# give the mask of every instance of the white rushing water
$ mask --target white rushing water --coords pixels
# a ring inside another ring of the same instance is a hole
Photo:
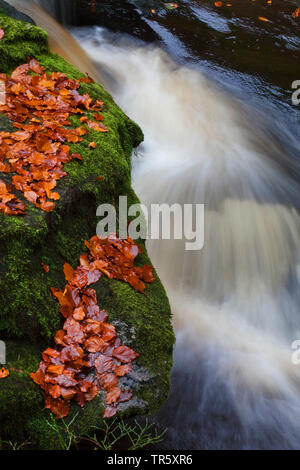
[[[169,427],[168,447],[177,449],[206,448],[296,448],[300,446],[300,367],[291,362],[291,341],[300,338],[300,219],[298,209],[299,187],[295,176],[299,175],[298,167],[271,136],[262,116],[218,88],[198,71],[175,65],[161,49],[124,42],[98,27],[73,31],[82,47],[101,71],[106,86],[126,113],[140,124],[146,137],[134,162],[133,181],[136,192],[143,203],[205,203],[205,243],[202,251],[184,251],[184,241],[148,241],[148,250],[168,293],[172,308],[177,339],[175,350],[171,395],[156,421]]]
[[[114,40],[100,28],[75,31],[75,36],[94,62],[109,74],[105,84],[109,88],[122,108],[140,124],[145,134],[145,141],[134,164],[133,179],[135,190],[143,203],[205,203],[205,243],[202,251],[184,251],[184,241],[148,241],[148,250],[166,288],[171,302],[177,338],[172,394],[169,401],[159,418],[169,429],[170,447],[297,447],[300,443],[300,368],[291,363],[291,342],[300,336],[300,307],[298,266],[300,253],[300,217],[293,205],[299,195],[299,187],[288,174],[289,158],[268,133],[262,117],[218,89],[197,71],[177,66],[158,48],[131,45]]]

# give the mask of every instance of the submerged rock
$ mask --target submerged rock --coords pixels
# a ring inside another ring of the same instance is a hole
[[[71,151],[82,155],[82,162],[72,161],[64,166],[67,176],[58,182],[57,189],[61,196],[53,212],[45,213],[26,200],[27,212],[25,216],[0,215],[0,339],[6,341],[8,378],[0,380],[0,438],[22,441],[28,438],[37,448],[54,449],[60,446],[56,434],[48,424],[50,411],[43,409],[43,398],[39,388],[29,377],[29,373],[37,369],[44,348],[53,345],[53,337],[64,321],[59,312],[59,304],[51,294],[50,287],[64,288],[63,264],[67,262],[77,267],[80,254],[84,251],[84,240],[95,234],[97,220],[95,215],[97,206],[102,203],[112,203],[118,209],[118,195],[127,195],[129,204],[139,202],[131,186],[131,150],[143,140],[143,134],[139,127],[126,116],[109,95],[99,84],[82,83],[80,91],[104,102],[103,112],[105,125],[109,128],[109,133],[89,132],[81,143],[71,144]],[[94,285],[99,303],[109,314],[109,321],[114,323],[118,332],[139,354],[134,370],[123,381],[130,386],[135,398],[123,405],[120,415],[125,416],[154,413],[160,408],[168,394],[174,337],[170,321],[170,308],[165,291],[157,275],[154,284],[148,284],[144,295],[123,282],[104,278]],[[0,1],[0,26],[6,33],[0,43],[0,73],[11,73],[16,66],[27,61],[27,57],[36,58],[46,68],[46,72],[62,72],[71,78],[78,78],[83,75],[65,60],[49,51],[46,32],[28,22],[19,21],[5,15],[1,11],[15,15],[3,8],[4,2]],[[101,421],[104,408],[103,399],[101,394],[82,409],[73,403],[68,422],[77,416],[72,425],[77,435],[83,435]],[[0,130],[12,130],[11,124],[6,116],[0,114]],[[151,264],[145,249],[137,258],[137,265]],[[42,261],[51,268],[46,274],[41,266]],[[98,144],[95,149],[88,148],[92,140]],[[15,191],[18,198],[25,202],[22,193]],[[74,124],[78,125],[78,118],[74,116]],[[98,175],[103,177],[102,181],[97,180]]]

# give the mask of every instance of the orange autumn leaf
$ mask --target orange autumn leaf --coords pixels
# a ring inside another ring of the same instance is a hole
[[[76,308],[75,309],[73,314],[73,318],[78,321],[80,321],[84,319],[85,317],[85,312],[83,307],[81,306]]]
[[[64,365],[50,365],[47,370],[47,372],[53,374],[57,375],[61,375],[63,373],[64,369]]]
[[[115,367],[114,371],[116,375],[121,377],[127,374],[131,369],[130,365],[129,364],[125,364],[125,365],[116,366],[116,369]]]
[[[45,273],[48,273],[50,269],[48,265],[46,265],[42,260],[41,264],[43,269]]]
[[[70,264],[66,263],[65,263],[63,267],[65,278],[69,283],[72,279],[74,275],[74,270],[72,266]]]
[[[292,14],[293,17],[296,18],[300,16],[300,7],[296,9]]]
[[[114,387],[108,392],[105,398],[106,403],[109,405],[117,401],[121,394],[121,389],[118,387]]]
[[[261,16],[257,18],[261,21],[268,22],[271,20],[266,19],[268,18],[262,17]]]
[[[87,124],[89,128],[91,128],[96,131],[101,132],[108,132],[108,128],[105,126],[100,122],[100,123],[92,121],[87,121]]]
[[[5,378],[9,376],[9,370],[3,367],[0,370],[0,379],[1,379]]]
[[[94,142],[90,142],[89,147],[90,148],[96,148],[97,146],[96,142],[92,141]]]
[[[222,7],[223,3],[222,1],[217,1],[213,4],[217,7]]]
[[[102,121],[104,118],[104,116],[98,113],[96,113],[95,112],[94,117],[97,121]]]

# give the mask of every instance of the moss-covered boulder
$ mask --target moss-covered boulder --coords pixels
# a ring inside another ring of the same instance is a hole
[[[114,102],[111,96],[98,84],[83,84],[80,91],[104,102],[103,114],[109,133],[101,133],[91,130],[81,143],[71,144],[71,150],[83,157],[81,162],[73,160],[64,167],[68,175],[60,181],[57,188],[61,196],[53,212],[45,213],[26,200],[27,212],[25,216],[11,216],[0,214],[0,339],[6,342],[9,377],[0,380],[0,438],[18,441],[29,439],[37,448],[50,449],[60,448],[61,444],[49,424],[50,412],[43,408],[43,398],[38,387],[29,377],[29,373],[37,369],[44,348],[53,345],[53,336],[62,324],[59,306],[50,291],[51,285],[63,289],[65,282],[62,267],[66,261],[76,268],[80,255],[84,250],[84,241],[96,233],[96,209],[100,203],[113,203],[117,209],[119,195],[127,195],[130,203],[139,202],[131,186],[131,155],[133,147],[139,144],[143,138],[142,132],[136,124],[130,120]],[[127,284],[102,277],[95,287],[100,306],[109,312],[109,321],[115,324],[119,335],[126,344],[134,348],[139,354],[134,370],[121,380],[130,385],[135,397],[125,405],[120,415],[147,414],[156,412],[167,397],[168,391],[174,338],[170,320],[170,308],[164,289],[156,275],[156,282],[147,285],[145,294],[140,294]],[[71,78],[78,78],[83,75],[71,65],[49,51],[46,32],[28,22],[16,20],[2,13],[0,3],[0,26],[6,33],[0,43],[0,72],[9,73],[18,65],[27,61],[27,56],[36,58],[45,67],[47,72],[59,71]],[[101,420],[104,408],[102,396],[98,396],[81,410],[77,405],[73,405],[67,423],[76,415],[73,425],[77,434],[84,434]],[[11,130],[11,124],[6,116],[0,114],[0,130]],[[146,251],[137,257],[137,264],[150,264]],[[45,273],[41,266],[42,261],[50,267],[49,273]],[[98,144],[95,149],[88,148],[92,140]],[[79,125],[78,117],[73,117],[73,125]],[[25,202],[21,193],[16,191],[17,197]],[[103,180],[96,180],[101,175]]]

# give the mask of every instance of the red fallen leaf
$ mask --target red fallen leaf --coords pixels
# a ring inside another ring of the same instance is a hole
[[[103,176],[98,176],[96,179],[96,181],[102,181],[104,179]]]
[[[45,380],[45,374],[40,370],[36,370],[38,371],[34,373],[30,373],[30,376],[35,383],[39,385],[43,388],[44,388]]]
[[[138,276],[144,281],[148,283],[151,283],[155,281],[155,279],[153,271],[153,267],[148,265],[145,265],[143,268],[139,267],[135,267],[135,271]]]
[[[69,282],[71,281],[74,275],[74,270],[70,264],[66,263],[65,263],[63,268],[65,276],[65,279]]]
[[[114,387],[108,392],[105,398],[106,403],[109,405],[117,401],[119,398],[121,394],[121,389],[118,387]]]
[[[43,269],[45,273],[48,273],[50,269],[48,265],[46,265],[42,260],[41,264]]]
[[[67,416],[69,414],[70,408],[70,402],[62,399],[55,399],[48,395],[45,399],[45,408],[50,409],[58,418],[62,418]]]
[[[96,282],[101,278],[102,274],[102,272],[96,269],[91,269],[91,267],[88,271],[88,285],[92,284]]]
[[[107,314],[106,310],[102,309],[97,316],[96,320],[100,322],[105,322],[108,317],[108,312]]]
[[[0,370],[0,379],[1,379],[5,378],[9,376],[9,370],[3,367]]]
[[[127,390],[122,390],[121,393],[119,400],[118,398],[118,403],[120,403],[124,402],[129,401],[132,397],[133,396],[131,391]]]
[[[100,337],[95,335],[96,336],[92,336],[85,341],[84,343],[84,347],[87,351],[92,352],[99,352],[105,345],[106,347],[106,342],[101,338]]]
[[[84,357],[84,352],[82,348],[73,344],[67,346],[62,349],[60,354],[61,362],[65,363],[66,362],[71,362],[77,359],[80,359]]]
[[[66,334],[64,330],[58,330],[56,334],[54,339],[56,344],[63,345],[61,346],[66,346],[66,344],[64,340],[66,336]]]
[[[110,418],[116,415],[116,414],[118,410],[116,407],[111,406],[107,406],[104,412],[103,417],[104,418]]]
[[[11,172],[11,168],[9,164],[1,162],[0,163],[0,172],[8,173]]]
[[[75,397],[77,393],[76,389],[72,388],[67,388],[61,387],[61,394],[63,399],[66,400],[70,400]]]
[[[65,374],[65,372],[63,375],[59,375],[56,379],[56,383],[62,387],[68,388],[69,387],[73,387],[77,385],[77,381],[69,374]]]
[[[82,160],[82,159],[81,155],[77,153],[74,153],[70,156],[75,159]]]
[[[0,30],[0,39],[2,39],[5,35],[5,33],[3,29],[1,27]]]
[[[120,377],[125,375],[131,370],[131,366],[129,364],[125,364],[125,365],[116,366],[114,370],[115,374]]]
[[[88,270],[82,266],[79,266],[74,272],[72,277],[73,278],[68,281],[72,283],[72,285],[73,285],[79,288],[81,288],[85,287],[88,283]]]
[[[31,202],[35,203],[38,197],[37,193],[36,193],[33,191],[25,191],[24,193],[24,197]]]
[[[83,307],[82,306],[75,308],[73,314],[73,318],[78,321],[82,321],[85,317],[85,312]]]
[[[67,307],[74,308],[74,304],[71,300],[70,297],[65,295],[64,292],[59,289],[52,287],[51,290],[52,294],[57,298],[62,308],[63,307]]]
[[[109,391],[114,388],[118,385],[118,380],[117,376],[113,373],[107,373],[109,374],[104,374],[98,380],[104,390]]]
[[[115,338],[116,336],[116,331],[114,326],[110,324],[106,323],[103,323],[102,330],[102,339],[107,342],[108,342]]]
[[[54,398],[59,398],[61,395],[61,387],[58,385],[53,385],[49,387],[48,390],[49,395]]]
[[[105,372],[111,371],[113,367],[113,361],[111,357],[108,357],[102,354],[100,354],[95,361],[95,363],[94,364],[98,373],[98,374],[102,374]]]
[[[90,108],[93,109],[97,109],[101,108],[104,104],[104,102],[102,101],[96,100],[96,103]]]
[[[101,123],[99,123],[92,121],[87,121],[87,125],[94,130],[100,132],[108,132],[108,128]]]
[[[78,81],[86,83],[94,83],[94,81],[87,73],[87,77],[82,77],[78,79]]]
[[[96,335],[100,333],[102,329],[102,325],[101,322],[93,320],[88,318],[86,321],[86,325],[84,327],[85,333],[88,335]]]
[[[41,66],[37,60],[33,59],[32,58],[29,62],[29,68],[37,74],[42,74],[44,72],[45,68]]]
[[[102,121],[104,118],[104,116],[99,114],[100,113],[96,113],[95,112],[94,117],[97,121]]]
[[[52,364],[47,368],[47,372],[53,374],[57,375],[61,375],[63,373],[65,366],[63,365],[52,365]]]
[[[99,389],[95,384],[91,384],[91,386],[87,392],[77,392],[76,399],[77,403],[82,407],[84,406],[87,401],[91,401],[92,400],[98,395],[99,391]]]
[[[80,265],[89,269],[90,265],[88,258],[88,254],[86,253],[85,253],[80,256]]]
[[[59,357],[59,353],[56,349],[48,348],[42,353],[43,360],[46,362],[51,362],[52,359],[57,359]]]
[[[133,361],[138,355],[135,351],[130,348],[126,346],[122,345],[114,349],[112,356],[114,357],[125,363]]]
[[[84,342],[85,338],[85,333],[83,329],[81,324],[72,318],[69,317],[65,323],[64,328],[67,332],[68,340],[71,342],[80,344]]]
[[[51,212],[55,208],[55,204],[51,202],[48,202],[44,200],[40,200],[42,201],[38,204],[37,203],[37,207],[41,208],[43,211],[47,212]]]

